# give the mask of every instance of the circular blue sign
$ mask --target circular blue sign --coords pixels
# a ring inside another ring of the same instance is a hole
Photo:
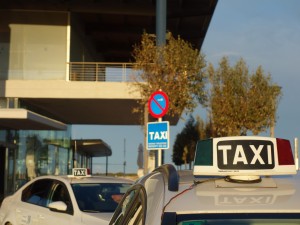
[[[148,103],[148,108],[151,115],[155,118],[160,118],[164,116],[167,112],[168,110],[168,106],[169,102],[168,97],[165,92],[161,91],[155,91],[150,97]]]

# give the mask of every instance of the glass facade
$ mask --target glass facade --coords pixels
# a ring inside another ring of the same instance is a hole
[[[70,125],[67,131],[50,131],[30,130],[8,131],[0,130],[1,151],[4,159],[1,168],[2,171],[6,171],[3,176],[4,182],[3,192],[0,196],[12,193],[28,181],[38,176],[45,175],[64,175],[71,174],[71,170],[75,165],[75,160],[76,158],[76,167],[84,167],[91,168],[91,157],[82,152],[74,151],[71,141],[71,138]]]
[[[0,10],[0,81],[13,80],[68,80],[68,65],[70,50],[70,16],[68,12],[16,10]],[[0,202],[3,197],[14,192],[26,182],[38,176],[45,175],[63,175],[70,174],[73,167],[92,167],[92,157],[83,152],[77,151],[72,144],[71,137],[71,126],[69,125],[67,130],[63,131],[45,130],[0,130]],[[21,102],[22,96],[14,97],[7,97],[3,94],[0,99],[0,108],[30,108]],[[30,110],[43,116],[43,112],[39,112],[35,109]],[[4,94],[5,88],[0,90]],[[36,96],[37,99],[42,96]]]
[[[68,169],[72,169],[72,150],[70,144],[70,135],[68,131],[18,131],[18,148],[16,158],[16,173],[17,179],[32,179],[38,176],[42,175],[46,175],[50,174],[55,175],[68,174]],[[65,156],[64,158],[60,158],[61,155]]]

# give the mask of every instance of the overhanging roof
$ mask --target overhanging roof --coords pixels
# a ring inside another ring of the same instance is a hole
[[[30,111],[25,109],[0,109],[0,128],[4,129],[23,130],[28,130],[26,129],[35,130],[63,130],[67,129],[67,125],[63,123],[46,117]]]
[[[136,100],[130,99],[53,99],[39,99],[23,98],[21,102],[26,102],[26,105],[39,110],[42,114],[54,118],[67,124],[90,124],[113,125],[139,125],[139,114],[134,115],[132,114],[133,106],[137,106]]]
[[[137,113],[133,113],[133,109],[139,106],[138,101],[140,94],[136,92],[125,82],[80,82],[58,81],[50,81],[46,80],[40,81],[35,80],[31,81],[10,80],[8,81],[0,81],[0,89],[5,91],[7,97],[11,98],[19,96],[19,105],[23,108],[42,115],[47,118],[51,118],[56,121],[60,121],[65,124],[79,124],[124,125],[141,125],[142,114]],[[32,120],[30,124],[25,120],[18,120],[14,119],[15,122],[11,124],[21,127],[18,129],[30,128],[29,125],[34,125]],[[171,125],[177,124],[178,118],[168,118]],[[4,122],[2,123],[10,126],[10,121]],[[34,129],[38,129],[42,126],[37,125]],[[151,115],[148,120],[151,121]],[[0,129],[2,124],[0,123]]]
[[[141,36],[144,31],[148,33],[156,33],[156,0],[103,0],[99,1],[91,0],[45,0],[41,1],[31,0],[11,0],[0,2],[0,9],[29,10],[64,12],[71,12],[71,27],[81,34],[94,58],[94,61],[117,62],[127,62],[132,61],[131,53],[133,49],[133,45],[139,43]],[[178,34],[183,39],[191,43],[195,48],[200,49],[204,40],[207,30],[217,4],[217,0],[167,0],[167,10],[166,21],[167,31],[170,31],[176,38]]]
[[[112,151],[110,147],[104,141],[100,139],[81,139],[75,140],[76,139],[72,140],[72,147],[76,150],[81,151],[92,157],[99,157],[110,156],[112,155]]]
[[[80,125],[89,124],[114,125],[141,125],[141,120],[143,115],[139,113],[133,113],[133,108],[138,106],[137,100],[133,99],[31,99],[25,98],[21,100],[26,103],[27,106],[31,106],[33,108],[39,108],[39,110],[42,114],[63,122],[66,124],[82,124]],[[179,117],[172,117],[166,116],[165,119],[170,122],[170,125],[176,125],[178,121]],[[148,118],[149,122],[158,120],[149,115]],[[42,109],[47,109],[44,111],[40,110]]]
[[[31,10],[61,12],[70,12],[71,18],[71,28],[76,27],[77,31],[81,32],[84,37],[85,44],[93,54],[94,62],[128,62],[132,61],[131,54],[133,49],[133,45],[139,43],[143,32],[156,33],[156,0],[103,0],[99,1],[91,0],[45,0],[41,1],[31,0],[9,0],[11,1],[0,1],[0,10]],[[66,124],[121,125],[140,125],[139,115],[132,115],[132,108],[137,105],[136,99],[121,99],[112,96],[113,90],[109,92],[112,98],[80,98],[72,97],[64,98],[60,96],[31,96],[17,95],[13,94],[0,97],[9,97],[18,98],[26,104],[30,110],[45,116]],[[202,45],[218,0],[167,0],[167,31],[171,31],[174,36],[180,35],[181,38],[189,42],[196,48],[200,49]],[[0,119],[0,128],[21,129],[60,129],[61,125],[51,125],[44,120],[31,119],[31,116],[26,116],[27,119],[5,118]],[[0,89],[2,92],[12,90],[6,86]],[[58,91],[53,91],[52,95],[58,94]],[[178,120],[174,121],[170,124],[176,124]],[[40,87],[49,87],[45,85]],[[31,92],[28,89],[26,93]]]

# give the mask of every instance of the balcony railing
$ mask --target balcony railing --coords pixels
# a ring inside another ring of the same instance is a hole
[[[84,81],[107,82],[132,82],[138,73],[133,69],[133,63],[110,63],[90,62],[69,62],[69,81]]]

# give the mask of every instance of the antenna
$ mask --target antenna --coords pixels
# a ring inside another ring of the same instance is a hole
[[[126,173],[126,140],[124,137],[124,157],[123,168],[124,166],[123,170],[124,176]]]
[[[299,168],[299,158],[298,143],[298,138],[295,138],[294,141],[295,148],[294,150],[294,154],[295,162],[296,170],[300,169]]]

